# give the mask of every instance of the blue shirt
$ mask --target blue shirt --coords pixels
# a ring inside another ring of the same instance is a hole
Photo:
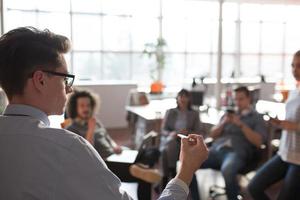
[[[256,148],[246,137],[242,131],[241,128],[231,123],[227,123],[229,124],[225,124],[224,129],[223,127],[222,135],[218,138],[216,140],[213,144],[212,149],[215,150],[219,150],[223,147],[225,146],[230,148],[234,151],[238,153],[238,155],[242,158],[248,159],[252,159],[253,153],[255,152]],[[244,123],[251,129],[262,136],[263,140],[264,141],[265,141],[267,130],[266,124],[262,117],[259,113],[254,110],[251,109],[248,113],[244,114],[237,114],[240,116],[240,120]]]
[[[109,200],[126,200],[131,198],[127,193],[120,190],[120,181],[107,167],[102,159],[91,145],[84,138],[64,129],[49,128],[49,121],[47,115],[40,110],[26,105],[9,105],[4,112],[4,116],[0,116],[0,158],[1,162],[0,167],[0,199],[27,200],[33,199],[50,200],[71,200],[82,199],[94,200],[98,199]],[[167,186],[159,199],[162,200],[179,200],[187,198],[188,188],[186,184],[179,179],[173,179]]]

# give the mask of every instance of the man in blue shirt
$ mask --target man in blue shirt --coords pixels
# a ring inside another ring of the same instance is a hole
[[[219,124],[212,128],[210,135],[214,140],[208,158],[200,168],[209,168],[221,170],[223,176],[225,181],[226,193],[228,199],[233,200],[237,199],[239,194],[239,186],[237,180],[237,174],[247,166],[251,162],[263,143],[267,132],[266,126],[262,116],[253,109],[251,105],[251,99],[249,90],[244,86],[235,89],[235,94],[234,101],[237,109],[236,113],[234,110],[229,110],[221,119]],[[196,179],[193,179],[191,189],[194,194],[197,193],[197,188]]]
[[[120,181],[109,169],[90,143],[80,136],[66,130],[50,128],[48,115],[63,115],[66,101],[66,94],[72,92],[72,87],[74,76],[68,73],[66,64],[63,54],[68,52],[71,44],[66,37],[54,34],[47,30],[41,31],[32,27],[21,27],[8,32],[0,38],[0,84],[8,98],[9,104],[0,119],[0,158],[1,162],[0,169],[0,199],[26,200],[37,199],[50,200],[86,199],[93,200],[100,199],[111,200],[132,199],[126,193],[120,190]],[[202,162],[207,158],[208,151],[200,136],[190,135],[189,138],[182,139],[182,146],[181,157],[182,165],[176,177],[170,181],[159,199],[170,199],[181,200],[186,198],[188,194],[188,186],[194,173]],[[194,155],[198,155],[195,160]]]

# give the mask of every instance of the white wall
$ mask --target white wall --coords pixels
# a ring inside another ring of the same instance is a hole
[[[90,84],[83,84],[79,83],[81,84],[75,86],[75,88],[88,89],[93,92],[99,95],[101,100],[100,109],[96,116],[103,123],[106,128],[122,128],[127,126],[126,116],[126,112],[125,107],[127,102],[127,98],[128,94],[131,89],[137,88],[137,84],[133,83],[116,84],[112,83]]]

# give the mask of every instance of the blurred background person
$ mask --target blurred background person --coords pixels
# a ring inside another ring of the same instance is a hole
[[[162,153],[162,160],[163,176],[162,187],[165,187],[169,179],[174,177],[176,174],[176,164],[179,158],[180,146],[180,140],[177,136],[178,133],[185,134],[191,133],[200,134],[201,129],[200,124],[199,112],[192,109],[191,95],[188,90],[183,89],[178,92],[176,99],[177,101],[177,107],[172,109],[168,110],[162,124],[161,141],[160,149]]]
[[[265,123],[261,115],[256,111],[254,109],[251,104],[251,98],[250,93],[247,87],[242,86],[234,89],[234,101],[237,111],[233,110],[228,110],[221,119],[219,124],[212,128],[209,136],[213,138],[214,140],[210,149],[209,157],[200,168],[210,168],[218,170],[221,170],[223,176],[225,181],[225,187],[227,198],[231,200],[237,200],[240,190],[237,180],[237,174],[249,164],[254,161],[256,156],[259,152],[260,146],[264,143],[267,130]],[[195,183],[196,179],[194,178],[191,185],[192,194],[195,199],[199,199],[198,191],[198,187]]]
[[[113,154],[119,154],[122,152],[122,148],[112,139],[103,125],[100,121],[96,119],[94,115],[97,107],[99,107],[99,98],[87,91],[74,91],[70,97],[67,106],[67,113],[68,117],[72,119],[70,125],[65,128],[83,137],[92,144],[101,156],[104,159]]]
[[[91,143],[103,159],[106,160],[106,158],[113,154],[118,154],[122,153],[122,148],[127,148],[120,146],[112,139],[103,125],[100,121],[96,120],[95,116],[95,112],[99,106],[99,99],[94,96],[91,92],[82,90],[84,91],[74,91],[69,98],[67,106],[67,114],[71,119],[71,124],[65,128],[85,138]],[[151,184],[160,181],[161,176],[157,170],[143,168],[137,164],[128,165],[128,169],[122,170],[118,167],[110,167],[108,160],[107,163],[108,166],[122,181],[127,182],[138,182],[138,191],[137,191],[139,199],[147,200],[151,200]],[[157,162],[159,155],[154,153],[154,159]],[[152,159],[148,159],[149,162],[154,160]],[[144,163],[146,164],[153,165],[152,163]],[[146,160],[146,159],[140,158]]]
[[[271,119],[271,122],[275,125],[280,127],[283,129],[280,142],[279,150],[277,154],[260,168],[248,186],[249,191],[254,199],[265,200],[271,199],[265,194],[265,190],[273,184],[283,179],[283,185],[279,194],[278,199],[283,200],[293,200],[300,199],[300,91],[299,86],[295,90],[290,92],[286,105],[286,116],[285,120]],[[292,63],[292,73],[296,81],[300,82],[300,51],[297,51],[294,55]]]

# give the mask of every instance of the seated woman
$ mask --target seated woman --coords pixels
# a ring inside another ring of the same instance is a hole
[[[277,199],[284,200],[296,200],[300,199],[300,92],[299,87],[290,92],[286,105],[286,120],[281,120],[275,119],[271,120],[272,123],[282,128],[283,130],[281,137],[279,149],[278,153],[258,170],[254,178],[253,178],[248,186],[249,192],[254,199],[265,200],[270,199],[265,192],[265,190],[278,181],[283,179],[283,186]],[[295,79],[299,84],[300,78],[300,51],[297,51],[294,55],[292,66],[292,72]]]
[[[163,181],[162,184],[163,188],[165,187],[169,179],[174,177],[176,174],[176,164],[179,158],[180,146],[180,140],[177,136],[177,133],[185,134],[192,133],[196,134],[200,134],[201,129],[200,124],[199,112],[192,110],[191,103],[191,95],[188,90],[182,89],[177,95],[176,100],[177,98],[177,107],[173,109],[168,110],[162,124],[161,141],[160,149],[162,154]]]

